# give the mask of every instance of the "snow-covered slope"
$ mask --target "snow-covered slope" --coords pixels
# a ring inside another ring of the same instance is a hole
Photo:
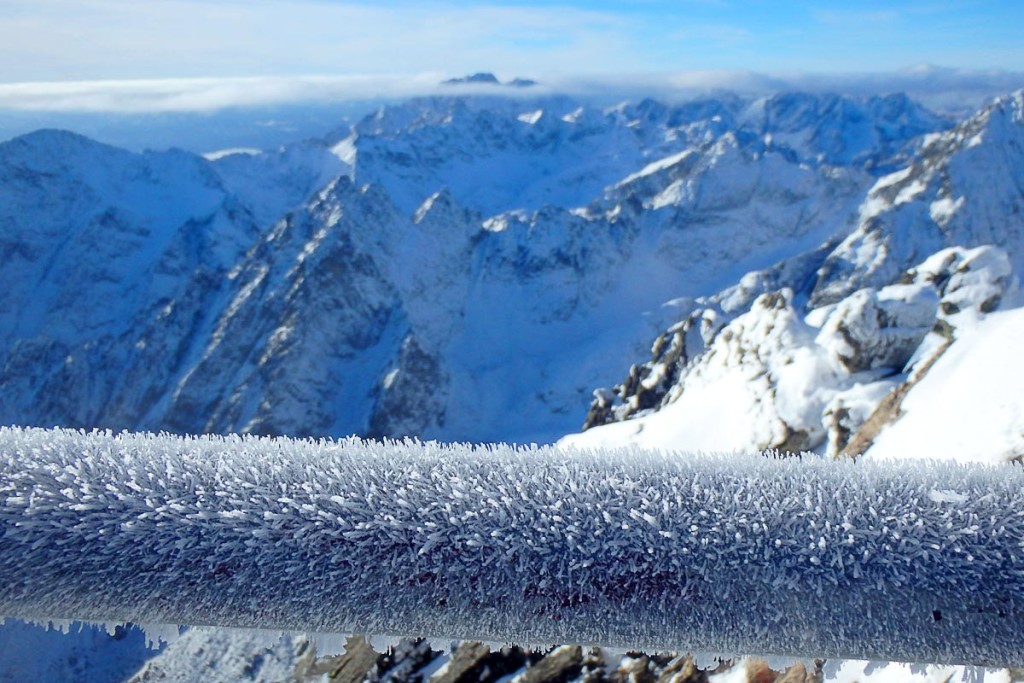
[[[1020,455],[1020,402],[1014,398],[1021,378],[1011,348],[1020,330],[1017,324],[1024,243],[1024,100],[1019,93],[997,101],[950,131],[926,136],[916,157],[907,167],[878,179],[860,204],[855,230],[837,243],[785,260],[770,270],[749,273],[735,286],[697,302],[693,311],[656,340],[651,361],[634,366],[624,384],[596,392],[587,426],[607,425],[564,439],[572,445],[637,443],[676,448],[817,450],[870,456],[929,457],[937,453],[967,459],[1008,459]]]
[[[823,450],[833,455],[850,448],[856,433],[888,397],[901,396],[947,347],[960,348],[960,333],[967,334],[997,306],[1020,302],[1018,286],[1005,252],[994,247],[952,248],[941,251],[904,275],[905,282],[856,292],[832,305],[808,310],[789,286],[774,291],[774,278],[745,278],[750,289],[739,286],[712,298],[656,340],[652,361],[633,368],[627,381],[613,390],[598,390],[588,421],[591,425],[609,424],[563,439],[565,444],[613,446],[632,442],[652,447],[747,451],[774,448],[790,451]],[[1015,391],[1011,372],[997,378],[1005,391]],[[922,442],[912,448],[921,457],[933,457]],[[998,363],[1013,367],[1013,360],[999,359]]]
[[[137,421],[171,382],[204,330],[204,315],[216,301],[225,272],[234,265],[258,234],[258,226],[244,204],[226,190],[206,161],[185,152],[131,154],[60,131],[41,131],[0,145],[0,252],[3,262],[0,310],[0,412],[3,422],[49,424],[126,424]]]
[[[976,324],[965,323],[958,327],[956,343],[949,348],[901,403],[901,410],[905,415],[881,432],[865,455],[870,458],[906,458],[925,457],[1002,462],[1024,459],[1024,410],[1020,389],[1024,384],[1024,360],[1020,353],[1024,332],[1024,307],[980,316]]]
[[[904,270],[944,247],[994,245],[1007,251],[1013,270],[1019,274],[1024,266],[1024,202],[1021,189],[1024,185],[1024,95],[1020,92],[1000,99],[946,133],[927,136],[913,162],[904,169],[878,181],[861,206],[859,227],[826,259],[811,297],[812,305],[829,304],[858,289],[893,282]]]

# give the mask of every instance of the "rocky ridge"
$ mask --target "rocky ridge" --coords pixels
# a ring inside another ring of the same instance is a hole
[[[590,390],[623,365],[672,312],[667,300],[710,294],[751,269],[766,267],[780,256],[840,236],[877,169],[909,153],[914,135],[946,124],[907,100],[781,96],[752,102],[734,98],[669,106],[649,100],[603,110],[553,95],[539,98],[438,97],[383,108],[347,131],[275,152],[227,155],[211,161],[181,152],[133,155],[62,133],[43,132],[0,145],[0,171],[12,180],[6,186],[0,242],[10,254],[0,315],[8,337],[0,351],[0,418],[4,423],[328,436],[352,433],[468,440],[552,441],[576,427]]]
[[[1020,306],[1019,275],[1022,268],[1022,226],[1022,101],[1020,93],[998,101],[948,132],[925,136],[918,161],[875,182],[861,205],[856,229],[840,241],[783,261],[769,270],[752,272],[717,295],[696,300],[687,316],[656,337],[649,361],[633,365],[621,385],[596,391],[584,428],[614,425],[565,440],[570,445],[671,442],[684,449],[706,446],[693,438],[694,426],[711,410],[725,411],[737,421],[727,428],[737,436],[727,447],[741,449],[820,450],[832,455],[865,453],[883,427],[899,417],[902,399],[956,339],[958,325],[975,326],[979,318]],[[709,406],[710,388],[735,380],[742,385]]]

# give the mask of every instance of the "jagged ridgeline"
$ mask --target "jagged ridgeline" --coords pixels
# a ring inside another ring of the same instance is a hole
[[[567,452],[557,449],[452,446],[420,442],[316,441],[229,437],[200,438],[0,428],[0,614],[22,618],[197,625],[455,639],[477,638],[503,644],[572,643],[639,649],[1006,666],[1024,664],[1024,469],[944,463],[837,462],[821,457],[712,456],[632,450]]]
[[[1024,331],[1019,277],[1024,265],[1024,100],[1020,94],[996,102],[947,132],[926,135],[905,168],[875,180],[849,222],[849,231],[744,277],[713,295],[683,301],[680,318],[654,339],[647,361],[634,363],[622,383],[596,392],[581,435],[567,437],[566,443],[589,446],[635,444],[651,447],[675,444],[715,450],[810,449],[836,455],[1007,461],[1024,456],[1024,422],[1012,414],[1024,368],[1011,348]]]
[[[683,297],[709,296],[753,271],[845,234],[877,175],[909,163],[917,137],[952,125],[901,96],[863,99],[805,95],[782,95],[753,101],[728,96],[671,106],[651,100],[604,109],[564,97],[451,97],[422,99],[383,108],[351,129],[274,152],[218,156],[212,161],[181,152],[131,154],[66,133],[43,131],[0,144],[0,237],[5,261],[0,306],[0,423],[305,436],[412,435],[449,440],[548,442],[580,429],[593,389],[613,382],[681,311],[662,304]]]

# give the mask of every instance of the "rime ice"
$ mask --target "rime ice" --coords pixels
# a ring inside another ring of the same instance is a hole
[[[595,452],[498,446],[476,447],[415,442],[307,441],[245,437],[196,438],[3,428],[0,436],[0,615],[30,619],[213,625],[326,633],[366,633],[523,643],[574,642],[633,648],[999,665],[1024,664],[1024,469],[943,463],[833,462],[813,457],[785,459],[657,454],[638,450]]]

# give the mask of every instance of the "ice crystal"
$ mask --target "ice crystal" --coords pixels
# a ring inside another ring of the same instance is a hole
[[[571,452],[533,447],[444,445],[437,443],[269,439],[246,436],[183,438],[171,436],[2,428],[0,443],[0,615],[29,619],[204,625],[322,633],[361,633],[530,644],[571,642],[633,649],[762,654],[801,658],[847,658],[1006,666],[1024,664],[1024,469],[934,462],[835,462],[809,456],[797,459],[656,453],[637,450]],[[161,628],[155,638],[166,641],[176,632]]]

